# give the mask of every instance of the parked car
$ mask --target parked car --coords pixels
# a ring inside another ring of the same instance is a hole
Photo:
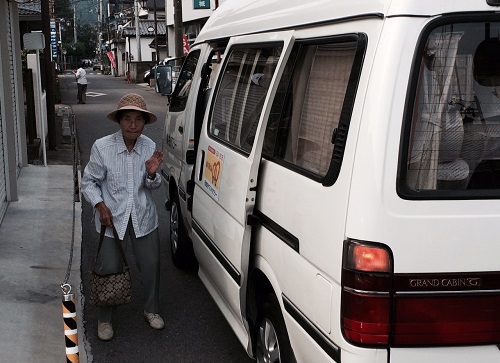
[[[176,73],[180,70],[175,65],[175,61],[180,58],[165,58],[164,60],[160,61],[158,65],[170,65],[172,66],[173,74],[173,84],[175,87]],[[143,80],[144,82],[149,84],[151,78],[154,74],[154,72],[157,66],[156,65],[151,68],[145,71],[143,76]]]
[[[94,62],[92,66],[93,71],[96,71],[101,70],[101,62]]]

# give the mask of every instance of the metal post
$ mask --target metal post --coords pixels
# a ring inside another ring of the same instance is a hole
[[[55,150],[57,145],[55,119],[55,86],[53,70],[54,69],[50,55],[51,53],[50,41],[45,41],[44,55],[44,72],[45,76],[46,104],[47,128],[49,147],[50,150]],[[50,31],[50,14],[49,4],[46,0],[41,2],[42,8],[42,27],[44,36],[46,40],[50,39],[51,36]],[[37,74],[41,77],[41,72]]]
[[[62,119],[62,135],[63,139],[62,142],[65,143],[70,143],[71,141],[70,136],[71,138],[71,132],[69,119],[70,115],[70,108],[68,107],[61,107],[60,112]]]
[[[99,1],[98,14],[98,21],[97,38],[97,42],[99,49],[99,58],[101,62],[101,64],[103,64],[102,47],[102,0]]]
[[[134,0],[135,4],[134,3],[135,17],[136,39],[137,49],[137,61],[142,61],[141,54],[140,36],[139,17],[139,7],[138,0]]]
[[[156,53],[155,60],[155,64],[158,64],[160,59],[158,51],[158,47],[157,24],[157,15],[156,0],[154,0],[153,4],[154,6],[154,24],[155,48],[155,55]]]
[[[77,328],[77,324],[76,307],[74,294],[68,292],[63,295],[62,304],[63,317],[64,323],[64,327],[66,350],[66,357],[68,363],[78,363],[79,361],[78,335]]]
[[[183,56],[183,29],[182,6],[182,0],[174,0],[174,33],[175,53],[175,57],[179,58]]]

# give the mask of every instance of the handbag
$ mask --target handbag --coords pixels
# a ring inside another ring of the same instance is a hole
[[[102,225],[100,235],[99,246],[94,264],[94,269],[92,273],[91,288],[91,302],[93,305],[101,307],[106,306],[112,306],[126,304],[131,301],[131,281],[129,268],[123,248],[116,231],[115,227],[113,225],[113,232],[115,241],[117,244],[124,263],[124,267],[123,272],[112,273],[103,275],[96,272],[95,268],[104,237],[106,228],[106,226]]]

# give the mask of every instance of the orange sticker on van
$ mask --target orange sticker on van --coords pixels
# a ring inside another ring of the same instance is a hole
[[[220,181],[222,173],[222,169],[224,157],[224,155],[216,150],[212,147],[208,145],[206,156],[203,175],[204,179],[203,184],[206,190],[217,200],[219,195]]]

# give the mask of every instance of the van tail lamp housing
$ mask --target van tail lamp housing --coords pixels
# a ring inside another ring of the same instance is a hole
[[[351,240],[347,240],[344,245],[342,277],[341,327],[345,339],[353,345],[364,347],[405,347],[496,344],[500,344],[500,272],[405,274],[393,274],[394,258],[392,252],[386,245]]]
[[[391,310],[392,262],[391,252],[387,247],[379,244],[368,244],[357,241],[350,240],[345,243],[344,248],[342,279],[342,295],[341,312],[342,330],[345,338],[353,344],[362,346],[387,345],[389,341]]]
[[[500,0],[486,0],[487,4],[491,6],[500,6]]]

